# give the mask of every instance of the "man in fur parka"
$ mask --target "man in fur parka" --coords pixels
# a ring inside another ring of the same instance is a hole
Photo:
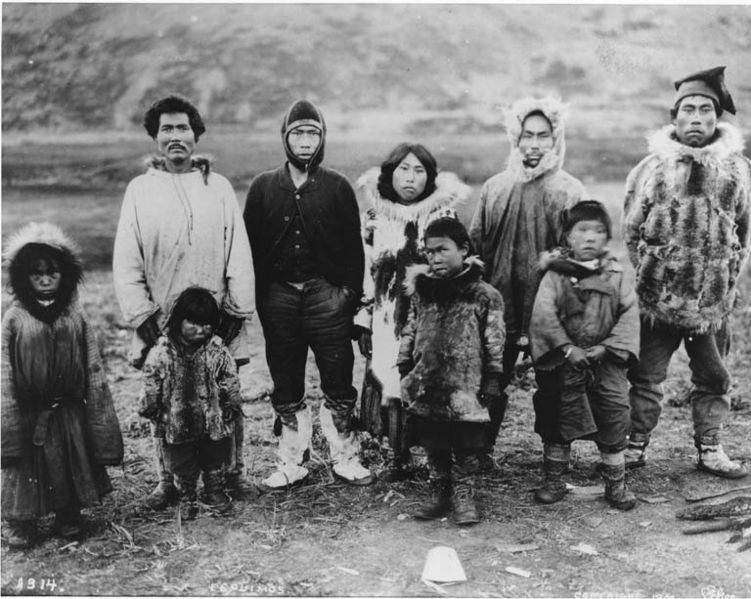
[[[490,407],[491,419],[483,461],[486,466],[492,466],[493,447],[505,414],[508,397],[504,390],[513,378],[515,364],[521,351],[528,352],[528,330],[534,298],[542,276],[538,260],[541,253],[559,245],[560,233],[559,215],[563,209],[587,198],[582,182],[562,170],[565,151],[565,122],[567,107],[554,97],[520,99],[505,113],[505,126],[510,146],[506,170],[492,177],[484,184],[470,230],[470,236],[479,256],[486,264],[485,279],[502,293],[505,307],[506,340],[500,400]]]
[[[720,444],[720,430],[731,405],[727,394],[732,379],[723,358],[727,354],[728,319],[736,298],[736,284],[748,255],[749,205],[751,190],[751,162],[742,155],[743,139],[737,127],[717,120],[725,111],[735,114],[735,107],[724,83],[724,66],[691,75],[675,83],[677,91],[671,113],[672,122],[649,137],[650,154],[628,174],[623,223],[624,239],[636,271],[642,323],[640,363],[630,371],[631,431],[627,459],[629,467],[644,466],[646,448],[661,413],[662,387],[671,357],[682,341],[689,356],[693,387],[690,393],[699,469],[722,477],[739,478],[747,474],[742,465],[729,459]]]
[[[113,275],[116,294],[125,319],[135,329],[129,359],[137,369],[142,366],[149,351],[165,328],[169,314],[181,293],[189,287],[197,286],[209,289],[220,307],[222,320],[217,334],[224,340],[238,365],[249,362],[249,338],[245,321],[253,312],[252,279],[248,270],[251,254],[236,195],[229,181],[221,175],[211,171],[209,159],[195,155],[196,144],[206,129],[201,115],[192,103],[182,96],[170,95],[155,102],[145,113],[144,127],[155,143],[157,154],[149,160],[147,172],[130,181],[125,193],[113,251]],[[231,492],[237,497],[253,494],[254,489],[244,481],[242,418],[237,418],[227,481]],[[154,508],[161,508],[178,498],[171,473],[165,472],[160,441],[155,439],[156,465],[160,482],[145,503]]]

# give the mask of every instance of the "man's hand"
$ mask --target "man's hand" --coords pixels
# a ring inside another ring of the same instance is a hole
[[[598,362],[604,358],[607,352],[607,350],[604,346],[600,345],[596,345],[589,348],[585,352],[588,359],[593,362]]]
[[[584,369],[590,366],[589,358],[583,349],[576,346],[570,345],[565,351],[566,358],[573,367],[579,369]]]
[[[160,330],[157,321],[156,314],[153,314],[136,329],[136,332],[146,345],[153,346],[156,342],[160,335]]]
[[[372,333],[363,329],[359,332],[357,340],[359,349],[362,356],[368,358],[372,358]]]
[[[217,335],[221,337],[227,346],[238,336],[244,324],[244,319],[242,318],[233,316],[225,312],[222,311],[219,329],[217,331]]]

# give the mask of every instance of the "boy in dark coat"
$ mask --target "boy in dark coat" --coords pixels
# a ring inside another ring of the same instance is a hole
[[[485,428],[489,421],[488,404],[499,396],[505,333],[502,297],[498,291],[482,280],[482,263],[475,257],[468,258],[471,246],[467,231],[457,219],[439,218],[427,226],[423,239],[429,264],[412,266],[408,271],[406,286],[411,299],[409,317],[403,330],[397,366],[402,377],[402,398],[408,410],[413,414],[417,440],[427,451],[434,494],[430,502],[420,507],[415,516],[421,519],[440,518],[452,508],[458,525],[472,524],[479,521],[474,498],[474,477],[478,467],[477,451],[483,445]]]
[[[544,486],[535,492],[536,501],[552,504],[565,496],[565,484],[561,478],[568,465],[571,441],[578,439],[596,440],[602,459],[601,472],[606,482],[606,500],[617,509],[628,510],[635,506],[635,498],[625,487],[625,452],[629,422],[627,367],[637,361],[639,346],[639,319],[633,272],[626,269],[605,249],[611,235],[611,221],[604,206],[596,201],[582,201],[563,213],[563,228],[568,247],[544,254],[541,264],[544,275],[535,300],[530,323],[531,352],[535,365],[538,390],[534,397],[536,420],[535,429],[544,442]]]

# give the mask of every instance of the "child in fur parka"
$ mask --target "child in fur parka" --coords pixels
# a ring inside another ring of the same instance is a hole
[[[408,321],[403,330],[397,366],[401,375],[402,398],[413,417],[415,433],[418,443],[426,449],[434,496],[414,514],[419,519],[439,518],[452,509],[457,525],[475,524],[479,519],[474,499],[474,478],[479,466],[478,451],[483,445],[485,429],[489,420],[488,404],[499,396],[505,334],[502,296],[492,286],[482,281],[482,263],[475,257],[469,257],[471,246],[466,228],[457,219],[441,218],[429,224],[423,237],[429,264],[409,268],[406,285],[411,299]]]
[[[561,500],[567,490],[561,477],[568,467],[571,442],[576,439],[596,440],[602,459],[601,472],[605,480],[605,498],[611,506],[627,511],[635,506],[635,497],[625,487],[625,452],[629,422],[627,368],[637,361],[639,348],[639,319],[633,272],[624,268],[606,249],[611,233],[611,221],[604,206],[596,201],[583,201],[562,213],[562,227],[567,246],[542,255],[541,268],[545,272],[536,296],[530,323],[530,340],[538,387],[534,397],[536,419],[535,430],[541,436],[544,446],[544,485],[535,492],[537,502],[549,504]]]
[[[143,383],[139,414],[153,422],[154,436],[163,440],[165,468],[174,477],[180,500],[180,511],[183,519],[194,519],[198,512],[196,486],[199,474],[203,476],[205,503],[217,505],[226,504],[222,468],[230,458],[230,440],[235,419],[242,416],[239,379],[235,362],[221,338],[215,334],[221,319],[219,308],[210,292],[206,289],[194,287],[182,292],[171,312],[167,325],[167,334],[160,337],[148,356],[143,368]]]
[[[105,375],[94,332],[77,299],[77,290],[84,274],[76,246],[56,225],[31,223],[16,234],[9,242],[5,256],[9,271],[9,286],[15,300],[2,319],[2,515],[7,521],[3,536],[11,547],[27,547],[37,540],[37,520],[50,512],[55,512],[54,533],[66,539],[78,537],[82,531],[81,508],[98,505],[103,495],[113,490],[105,466],[121,464],[123,456],[122,436]]]

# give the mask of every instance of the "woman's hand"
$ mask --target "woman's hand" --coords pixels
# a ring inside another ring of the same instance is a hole
[[[358,327],[357,338],[358,347],[361,355],[369,359],[372,357],[372,334],[369,330],[362,328]]]

